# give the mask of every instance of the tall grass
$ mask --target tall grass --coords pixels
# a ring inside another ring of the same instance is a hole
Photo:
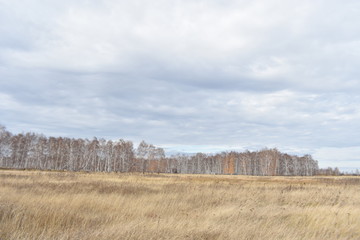
[[[269,177],[232,176],[140,174],[90,173],[21,171],[0,170],[0,239],[176,239],[349,239],[360,239],[360,178],[352,177]]]

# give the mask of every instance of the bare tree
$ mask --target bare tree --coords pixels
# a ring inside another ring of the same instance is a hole
[[[58,137],[46,137],[42,135],[31,133],[24,133],[13,135],[0,125],[0,167],[21,168],[51,169],[58,170],[80,171],[133,172],[159,172],[193,173],[198,174],[202,173],[223,174],[264,175],[294,175],[335,174],[340,174],[338,168],[318,170],[318,162],[308,155],[302,157],[281,153],[276,149],[264,149],[254,152],[246,151],[241,153],[237,152],[225,152],[213,155],[198,153],[192,156],[178,155],[166,157],[163,149],[142,141],[134,151],[132,142],[120,139],[114,142],[95,138],[91,141],[87,139],[74,139]]]

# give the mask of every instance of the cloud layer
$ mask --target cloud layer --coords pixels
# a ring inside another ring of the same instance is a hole
[[[311,153],[321,161],[319,165],[360,168],[360,159],[356,158],[360,145],[357,135],[360,131],[360,67],[360,16],[360,2],[350,0],[343,4],[336,1],[282,1],[278,0],[236,1],[143,1],[62,1],[58,3],[51,1],[0,1],[0,123],[15,132],[30,130],[47,134],[80,137],[126,138],[137,142],[142,139],[172,149],[205,150],[260,148],[266,146],[296,153]]]

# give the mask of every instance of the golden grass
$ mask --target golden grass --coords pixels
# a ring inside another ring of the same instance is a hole
[[[21,171],[0,170],[0,240],[37,239],[195,239],[344,239],[360,239],[360,177],[267,177],[233,176],[142,174],[89,173]]]

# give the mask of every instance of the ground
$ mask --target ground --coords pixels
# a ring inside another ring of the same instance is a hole
[[[83,173],[5,170],[0,170],[0,239],[135,239],[311,239],[360,239],[360,177],[268,177],[162,174]]]

